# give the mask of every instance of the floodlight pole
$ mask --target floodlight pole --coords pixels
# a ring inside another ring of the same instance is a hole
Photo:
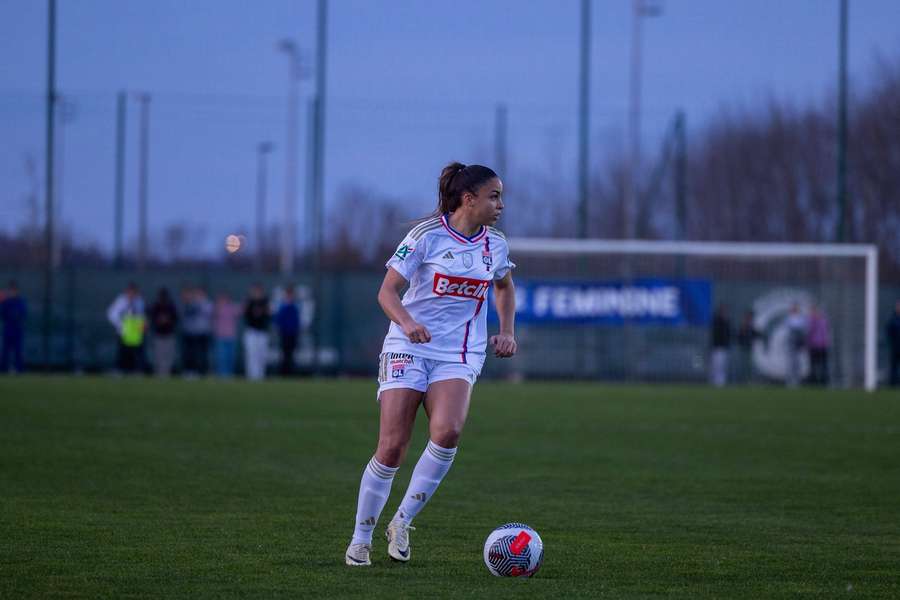
[[[579,140],[578,173],[578,225],[577,238],[587,238],[587,232],[589,183],[589,165],[590,105],[591,31],[591,0],[581,0],[581,29],[579,95]]]
[[[267,187],[267,156],[273,149],[273,144],[270,142],[260,142],[257,147],[257,183],[256,206],[256,246],[257,250],[256,255],[256,262],[257,270],[261,270],[263,266],[263,262],[265,246],[265,210]]]
[[[837,207],[838,214],[836,242],[844,242],[848,240],[848,235],[846,219],[847,207],[846,173],[847,169],[847,50],[848,34],[847,30],[848,12],[848,5],[847,0],[840,0],[839,15],[839,71],[838,114],[837,167],[836,171]]]
[[[55,201],[54,213],[55,229],[53,237],[52,259],[55,270],[60,267],[62,260],[62,242],[59,230],[62,219],[64,192],[65,171],[64,167],[65,161],[65,141],[66,126],[74,121],[76,110],[74,102],[62,94],[57,94],[57,102],[60,109],[55,113],[59,120],[58,131],[57,155],[55,166]]]
[[[494,133],[495,151],[495,169],[505,186],[507,178],[507,145],[508,115],[507,106],[501,103],[496,106],[495,113]]]
[[[51,346],[52,308],[54,277],[53,250],[54,240],[54,133],[56,94],[55,64],[56,54],[56,0],[48,0],[48,39],[47,64],[45,163],[46,216],[45,221],[45,269],[43,319],[43,367],[48,371],[51,363]]]
[[[683,110],[679,110],[676,115],[674,127],[675,184],[676,212],[678,227],[678,240],[687,240],[687,159],[686,118]]]
[[[316,53],[316,88],[313,103],[312,159],[311,190],[313,245],[313,292],[315,311],[322,311],[324,304],[324,296],[322,288],[323,220],[324,194],[323,190],[324,176],[325,130],[325,110],[327,91],[327,11],[328,5],[327,0],[319,0],[317,7]],[[317,316],[312,324],[313,351],[312,368],[317,375],[320,368],[321,325],[322,319]]]
[[[290,39],[284,39],[278,44],[278,49],[288,54],[288,110],[287,114],[285,188],[284,221],[281,228],[281,244],[280,267],[282,274],[288,275],[293,272],[296,241],[297,166],[299,81],[301,73],[299,49],[296,43]]]
[[[116,145],[115,179],[114,190],[114,247],[113,254],[115,268],[121,268],[123,260],[122,246],[123,240],[123,229],[125,165],[126,141],[126,125],[127,95],[126,91],[120,91],[117,96]]]
[[[642,18],[661,15],[661,8],[658,3],[642,0],[632,0],[632,35],[629,116],[629,141],[630,147],[623,216],[625,226],[624,239],[634,239],[636,235],[636,224],[640,184],[639,180],[641,156],[640,142],[641,100],[642,36]]]
[[[148,175],[149,149],[149,108],[151,97],[149,93],[139,93],[137,98],[140,105],[139,156],[138,207],[139,226],[138,237],[137,267],[138,271],[144,271],[148,256]]]

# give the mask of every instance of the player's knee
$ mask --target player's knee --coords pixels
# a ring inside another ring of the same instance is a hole
[[[431,441],[441,447],[446,448],[455,448],[458,444],[461,433],[462,427],[455,424],[438,425],[432,429],[430,433]]]
[[[400,465],[407,449],[408,441],[397,438],[389,438],[385,439],[380,438],[375,456],[379,463],[389,467],[396,467]]]

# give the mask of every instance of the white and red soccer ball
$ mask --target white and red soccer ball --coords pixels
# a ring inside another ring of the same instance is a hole
[[[543,543],[537,532],[527,525],[520,523],[508,523],[493,530],[486,540],[484,546],[484,561],[489,571],[495,576],[512,577],[530,577],[537,572],[543,561]]]

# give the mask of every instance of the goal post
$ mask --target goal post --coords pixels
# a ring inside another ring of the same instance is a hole
[[[528,342],[535,341],[541,348],[520,375],[578,377],[603,372],[602,361],[616,362],[618,346],[624,356],[620,371],[609,370],[611,378],[659,380],[700,380],[708,370],[706,345],[714,305],[730,303],[739,311],[731,314],[734,332],[740,327],[740,306],[753,316],[755,327],[765,330],[747,355],[761,379],[779,379],[785,370],[783,322],[789,307],[802,305],[805,315],[816,305],[827,316],[831,337],[831,384],[877,388],[877,333],[878,255],[875,245],[849,244],[663,241],[543,238],[510,238],[510,255],[519,266],[514,273],[520,305],[517,309],[518,329],[525,336],[524,353],[529,354]],[[694,294],[699,306],[666,314],[666,302]],[[576,364],[569,373],[561,360],[551,373],[553,352],[590,364],[580,368]],[[650,352],[655,353],[658,369],[643,364]],[[802,365],[805,376],[811,371],[809,362]],[[678,349],[666,355],[666,344]],[[654,314],[653,302],[664,308]]]

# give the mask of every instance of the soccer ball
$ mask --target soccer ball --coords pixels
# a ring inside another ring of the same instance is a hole
[[[489,571],[495,576],[512,577],[529,577],[538,571],[543,561],[543,543],[537,532],[527,525],[520,523],[508,523],[493,530],[487,538],[484,545],[484,561]]]

